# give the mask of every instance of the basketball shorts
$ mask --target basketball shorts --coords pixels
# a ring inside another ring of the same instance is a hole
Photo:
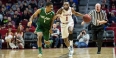
[[[62,38],[67,38],[69,35],[69,27],[73,27],[72,28],[74,27],[74,23],[75,22],[71,21],[70,22],[66,24],[62,23],[61,24],[61,32]]]
[[[38,33],[38,32],[42,32],[43,33],[43,37],[47,42],[49,40],[50,36],[49,29],[45,28],[43,28],[39,25],[37,25],[35,32]]]

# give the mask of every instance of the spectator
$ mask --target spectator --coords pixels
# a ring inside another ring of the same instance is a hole
[[[114,14],[114,13],[111,12],[111,16],[108,21],[111,25],[111,23],[116,23],[116,18]]]
[[[8,19],[5,15],[2,21],[2,25],[3,25],[8,23]]]
[[[32,0],[23,0],[22,3],[27,3],[27,5],[29,5],[31,1]]]
[[[69,2],[71,7],[75,9],[76,11],[76,4],[72,1],[74,0],[70,0]]]
[[[9,10],[4,11],[7,12],[4,14],[8,17],[12,17],[10,14]]]
[[[12,42],[13,36],[12,29],[10,28],[9,28],[7,33],[6,34],[5,39],[7,43],[7,49],[9,45],[12,49],[16,48],[15,44]]]
[[[4,15],[0,14],[0,25],[2,25],[3,16]]]
[[[8,17],[8,22],[11,22],[12,25],[15,26],[15,22],[10,18],[12,17]]]
[[[59,29],[58,29],[56,24],[53,24],[53,28],[52,29],[53,33],[51,34],[51,38],[55,44],[54,45],[55,49],[56,48],[58,47],[59,39]]]
[[[88,47],[89,39],[90,39],[89,34],[87,34],[85,29],[84,30],[83,29],[77,37],[78,41],[79,39],[79,42],[75,42],[75,45],[79,47],[77,48]]]
[[[12,23],[11,21],[9,22],[8,23],[6,28],[10,28],[15,29],[15,27]]]
[[[5,11],[6,9],[6,7],[3,3],[2,8],[4,8]]]
[[[17,11],[20,16],[22,16],[22,11],[21,13],[20,8],[17,8]]]
[[[7,4],[6,2],[6,10],[9,10],[11,7],[8,2]]]
[[[116,16],[116,9],[114,4],[113,3],[111,10],[110,8],[110,12],[113,12]]]
[[[21,23],[18,28],[16,34],[15,32],[16,40],[16,45],[20,48],[24,48],[24,41],[23,37],[23,33],[22,29],[23,31]]]
[[[5,15],[5,8],[3,6],[1,9],[1,13],[0,11],[1,14]]]
[[[15,27],[17,27],[19,25],[20,19],[16,14],[14,14],[12,19],[15,23]]]
[[[14,1],[8,0],[7,3],[11,6],[12,5]]]
[[[35,0],[32,0],[30,4],[32,7],[33,10],[36,6],[37,8],[37,4],[33,1]]]
[[[12,8],[14,12],[17,8],[18,6],[19,8],[18,3],[14,3],[11,8]]]
[[[30,16],[29,15],[25,9],[24,12],[22,16],[22,20],[27,19],[29,21]]]
[[[0,0],[0,10],[2,7],[2,1]]]
[[[28,7],[28,4],[25,2],[23,3],[24,7],[24,11],[25,9],[26,8]]]
[[[12,17],[14,14],[14,10],[13,12],[12,7],[9,12],[9,13]]]
[[[20,5],[20,10],[22,13],[25,9],[25,8],[22,2]]]
[[[15,13],[20,20],[21,22],[21,17],[18,12],[19,11],[15,11],[14,15]]]
[[[111,7],[113,3],[116,7],[116,0],[110,0],[110,7]]]
[[[32,14],[34,12],[31,6],[32,5],[28,5],[28,8]]]
[[[46,4],[45,0],[39,0],[38,4],[38,8],[41,8],[45,6]]]
[[[105,6],[106,5],[102,5],[101,7],[102,11],[103,9],[108,15],[109,11]]]
[[[56,21],[57,28],[58,28],[61,33],[61,30],[60,21]]]

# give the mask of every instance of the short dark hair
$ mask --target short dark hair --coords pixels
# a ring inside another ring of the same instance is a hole
[[[53,3],[51,2],[47,2],[46,5],[47,6],[53,5]]]

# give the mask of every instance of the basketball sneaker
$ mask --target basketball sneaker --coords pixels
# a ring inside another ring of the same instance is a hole
[[[48,40],[49,44],[45,44],[44,48],[45,47],[46,48],[50,48],[51,44],[52,46],[53,40],[49,40],[49,42]]]
[[[72,46],[70,46],[69,53],[69,57],[72,57],[74,52],[74,50]]]
[[[40,54],[39,53],[38,58],[42,58],[42,54]]]

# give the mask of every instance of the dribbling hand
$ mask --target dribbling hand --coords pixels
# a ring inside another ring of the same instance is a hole
[[[33,22],[28,22],[28,26],[30,27],[32,23]]]

